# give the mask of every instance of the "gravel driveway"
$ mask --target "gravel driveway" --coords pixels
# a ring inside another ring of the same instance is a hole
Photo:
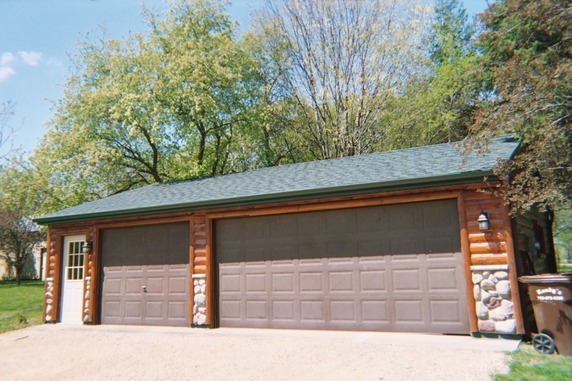
[[[0,335],[0,379],[5,380],[192,380],[343,380],[488,380],[491,374],[507,371],[503,351],[515,351],[518,341],[498,339],[477,339],[468,337],[393,333],[237,329],[221,329],[211,330],[180,328],[112,326],[68,326],[59,324],[33,327]]]

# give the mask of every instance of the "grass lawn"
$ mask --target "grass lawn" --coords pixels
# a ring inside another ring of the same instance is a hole
[[[0,281],[0,333],[27,327],[26,326],[40,324],[42,320],[44,281],[22,281],[21,286],[16,286],[15,282],[11,281]]]
[[[555,381],[559,380],[563,381],[572,379],[572,357],[557,355],[546,355],[536,352],[531,345],[524,344],[519,347],[519,350],[509,355],[509,373],[492,376],[495,381],[523,381],[527,380],[542,381]]]

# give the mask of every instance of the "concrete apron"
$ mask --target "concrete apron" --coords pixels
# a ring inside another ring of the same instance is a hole
[[[477,338],[469,336],[413,333],[375,332],[335,331],[282,329],[229,328],[205,329],[181,327],[130,326],[126,325],[100,325],[90,326],[66,324],[61,324],[36,326],[41,330],[69,330],[134,333],[157,333],[181,335],[219,336],[243,336],[248,337],[293,339],[319,341],[339,341],[351,343],[367,343],[391,346],[457,350],[501,352],[515,352],[522,341],[515,339],[481,337]]]

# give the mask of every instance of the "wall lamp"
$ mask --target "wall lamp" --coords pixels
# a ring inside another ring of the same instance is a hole
[[[87,241],[83,244],[82,251],[85,255],[86,254],[91,252],[92,250],[93,242],[91,241]]]
[[[488,217],[488,213],[483,211],[481,211],[479,216],[477,220],[478,226],[479,226],[479,230],[484,231],[489,230],[490,226],[490,222]]]

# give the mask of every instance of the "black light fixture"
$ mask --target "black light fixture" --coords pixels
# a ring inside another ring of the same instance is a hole
[[[85,254],[90,253],[92,249],[92,241],[85,241],[82,247],[82,252]]]
[[[490,226],[490,222],[488,217],[488,213],[483,211],[481,211],[479,216],[477,220],[478,226],[479,226],[479,230],[484,231],[489,230]]]

